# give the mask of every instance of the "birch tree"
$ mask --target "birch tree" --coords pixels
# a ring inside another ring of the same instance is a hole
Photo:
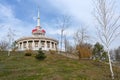
[[[61,16],[61,17],[57,19],[57,28],[61,29],[60,30],[61,39],[60,42],[60,50],[62,51],[63,44],[63,40],[64,32],[68,27],[70,27],[71,22],[70,17],[71,16],[66,16],[65,15]]]
[[[69,39],[66,38],[68,37],[64,36],[64,42],[65,52],[70,54],[71,53],[73,52],[73,48],[72,44],[71,44]]]
[[[15,35],[16,37],[15,30],[13,30],[10,28],[9,27],[7,36],[9,44],[8,49],[8,56],[10,56],[10,52],[12,48],[12,44],[14,40]]]
[[[108,53],[109,63],[111,75],[112,79],[114,79],[114,74],[112,66],[112,64],[110,56],[111,56],[109,52],[110,52],[110,48],[113,41],[118,37],[120,33],[119,28],[120,30],[120,22],[119,24],[120,20],[120,16],[116,14],[115,13],[115,0],[93,0],[94,4],[94,9],[95,13],[94,11],[94,16],[96,20],[98,25],[97,24],[97,28],[98,36],[100,40],[103,44],[106,49],[107,53]]]

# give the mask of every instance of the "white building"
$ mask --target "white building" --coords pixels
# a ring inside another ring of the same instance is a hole
[[[24,37],[17,40],[16,41],[18,48],[19,51],[28,50],[28,49],[35,50],[39,50],[41,48],[43,50],[47,50],[45,51],[52,50],[57,50],[58,42],[57,40],[52,38],[46,37],[45,33],[46,35],[46,31],[45,30],[41,28],[40,23],[40,18],[39,11],[38,11],[37,26],[36,25],[35,29],[32,30],[32,36],[28,37]]]

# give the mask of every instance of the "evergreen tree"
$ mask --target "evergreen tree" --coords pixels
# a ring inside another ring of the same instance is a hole
[[[45,53],[40,49],[39,48],[38,54],[34,57],[36,57],[36,59],[40,60],[44,60],[46,57]]]
[[[106,60],[107,58],[107,51],[106,53],[102,44],[101,46],[101,44],[97,42],[94,46],[93,50],[92,54],[93,52],[93,58],[97,60]]]

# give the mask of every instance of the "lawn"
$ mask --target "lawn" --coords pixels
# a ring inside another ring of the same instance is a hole
[[[9,55],[8,57],[6,52],[0,52],[0,80],[110,80],[111,78],[110,76],[109,65],[100,62],[89,60],[76,60],[68,58],[65,57],[59,54],[46,54],[47,58],[45,60],[41,61],[35,59],[34,55],[30,56],[24,56],[24,53],[18,52],[12,52],[10,56]],[[115,77],[116,79],[114,80],[119,80],[120,78],[120,69],[116,67],[114,67]]]

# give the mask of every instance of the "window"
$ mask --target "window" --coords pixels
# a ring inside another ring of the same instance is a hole
[[[35,47],[38,47],[38,41],[35,41]]]
[[[55,42],[55,47],[57,50],[57,44]]]
[[[52,42],[52,48],[54,48],[54,42]]]
[[[41,47],[44,48],[45,46],[45,41],[41,41]]]
[[[47,48],[50,48],[50,41],[47,41]]]
[[[28,42],[23,42],[23,47],[26,48],[26,43]]]
[[[29,41],[28,44],[29,49],[32,49],[32,41]]]
[[[22,43],[20,43],[20,50],[22,47]]]

